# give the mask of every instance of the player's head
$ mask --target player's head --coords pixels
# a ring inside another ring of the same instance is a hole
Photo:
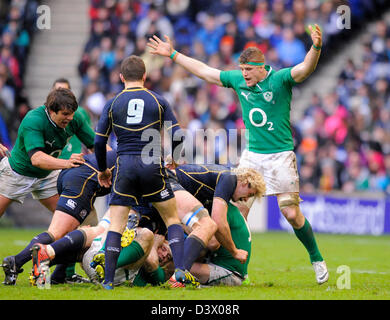
[[[122,82],[138,82],[140,81],[144,82],[146,78],[146,68],[143,60],[139,57],[135,55],[131,55],[123,60],[120,67],[120,75]]]
[[[243,51],[238,59],[240,68],[242,72],[245,81],[248,87],[254,86],[265,77],[266,72],[264,68],[265,63],[265,59],[264,55],[262,51],[256,47],[249,47]]]
[[[249,198],[253,196],[260,197],[264,195],[266,190],[266,186],[262,175],[257,171],[252,168],[236,168],[231,171],[237,176],[237,186],[234,192],[232,197],[233,201],[245,201]]]
[[[163,265],[167,263],[172,260],[172,253],[169,245],[167,241],[164,240],[162,244],[157,248],[157,252],[160,266],[161,265]]]
[[[56,89],[61,88],[71,89],[70,82],[65,78],[58,78],[53,82],[52,89]]]
[[[49,113],[51,119],[57,126],[61,128],[65,128],[72,119],[74,114],[78,107],[77,101],[73,93],[69,89],[63,88],[53,89],[49,94],[46,99],[45,105]]]

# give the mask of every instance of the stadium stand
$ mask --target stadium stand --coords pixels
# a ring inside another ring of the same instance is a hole
[[[17,130],[20,122],[29,109],[29,103],[24,91],[24,77],[27,59],[34,36],[35,31],[36,11],[39,1],[35,0],[6,0],[1,2],[0,13],[0,141],[7,146],[11,147],[16,138]]]

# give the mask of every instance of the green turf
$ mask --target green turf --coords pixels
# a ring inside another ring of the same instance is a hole
[[[75,285],[62,285],[52,286],[51,290],[40,290],[35,287],[30,287],[28,280],[28,273],[31,268],[31,262],[25,265],[25,272],[20,274],[16,286],[11,287],[0,284],[0,299],[39,300],[109,300],[113,299],[122,300],[126,299],[149,300],[248,300],[259,299],[304,300],[309,299],[346,300],[363,299],[367,300],[376,299],[390,299],[390,236],[357,236],[317,234],[317,242],[330,270],[330,277],[329,282],[321,286],[316,284],[313,271],[306,252],[292,233],[274,233],[252,234],[253,244],[251,261],[249,267],[250,285],[235,288],[223,287],[193,289],[189,288],[181,289],[174,289],[154,287],[137,288],[122,286],[112,291],[108,291],[98,288],[91,284]],[[19,252],[39,230],[0,229],[0,258]],[[337,272],[337,268],[344,265],[351,269],[351,289],[338,289],[336,280],[346,274]],[[0,278],[3,282],[4,275],[0,269]],[[78,273],[82,273],[81,269],[77,266]]]

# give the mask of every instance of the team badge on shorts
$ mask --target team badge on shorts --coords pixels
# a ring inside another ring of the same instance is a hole
[[[74,210],[77,204],[76,202],[71,199],[68,199],[66,203],[66,206]]]
[[[163,189],[165,190],[161,191],[160,195],[162,199],[163,199],[169,196],[169,191],[167,189]]]

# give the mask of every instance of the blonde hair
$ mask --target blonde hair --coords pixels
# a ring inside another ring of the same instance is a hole
[[[266,190],[266,185],[264,180],[262,174],[255,170],[256,169],[251,168],[239,167],[241,168],[236,168],[232,169],[232,172],[237,176],[237,180],[246,183],[250,184],[250,187],[256,190],[256,192],[255,196],[260,197],[261,197],[265,194]]]

